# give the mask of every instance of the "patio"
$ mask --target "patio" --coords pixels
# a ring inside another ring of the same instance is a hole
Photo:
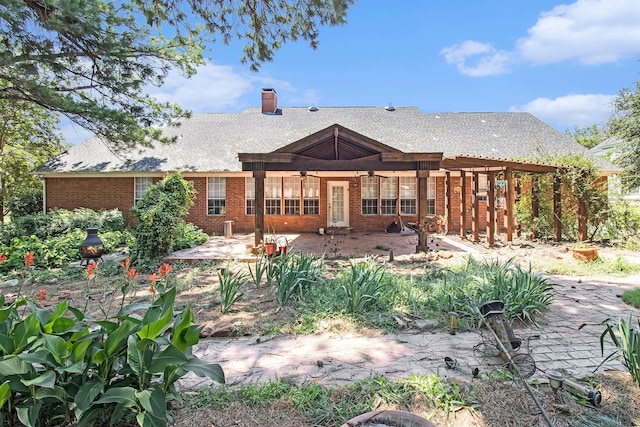
[[[283,234],[278,237],[287,239],[287,252],[296,251],[320,256],[324,253],[327,258],[345,257],[349,258],[371,256],[389,257],[392,253],[394,259],[403,260],[416,260],[423,259],[428,255],[424,253],[415,254],[418,237],[416,233],[405,234],[401,233],[353,233],[346,231],[328,232],[322,235],[315,233]],[[232,260],[247,262],[255,261],[256,257],[250,252],[254,245],[254,233],[235,234],[230,239],[223,236],[211,236],[205,244],[200,246],[175,252],[164,258],[164,262],[197,262],[207,260],[223,261]],[[477,245],[473,246],[469,243],[463,243],[458,239],[438,234],[430,234],[428,240],[428,253],[444,256],[478,252]]]

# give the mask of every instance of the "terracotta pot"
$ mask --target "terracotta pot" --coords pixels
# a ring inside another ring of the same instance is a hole
[[[380,410],[376,411],[372,411],[353,418],[342,425],[342,427],[350,427],[363,426],[373,424],[378,425],[378,424],[391,427],[438,427],[437,425],[426,419],[410,412],[393,410]]]
[[[281,246],[278,248],[281,256],[285,256],[287,253],[287,246]]]
[[[265,254],[268,255],[274,255],[276,251],[276,244],[274,243],[265,243],[264,246]]]
[[[597,248],[573,248],[573,257],[580,261],[592,261],[598,258],[598,252]]]

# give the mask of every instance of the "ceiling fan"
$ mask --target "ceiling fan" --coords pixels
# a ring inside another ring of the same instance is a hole
[[[381,174],[376,174],[375,171],[371,170],[364,174],[359,174],[357,175],[358,177],[367,176],[370,178],[377,177],[384,178],[388,178],[387,176],[379,175]]]
[[[311,174],[308,174],[308,172],[303,170],[302,169],[299,173],[291,176],[299,176],[302,180],[306,178],[307,177],[311,177],[320,178],[320,176]]]

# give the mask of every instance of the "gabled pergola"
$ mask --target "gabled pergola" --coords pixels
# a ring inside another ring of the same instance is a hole
[[[508,189],[505,203],[506,229],[504,238],[506,242],[512,241],[514,226],[514,171],[535,173],[555,173],[558,167],[539,163],[463,155],[443,157],[443,152],[404,152],[337,124],[335,124],[269,153],[238,153],[244,171],[251,171],[255,181],[255,200],[264,200],[265,193],[264,180],[268,171],[295,171],[303,174],[308,171],[327,172],[390,171],[403,172],[414,171],[418,180],[418,218],[421,223],[427,218],[427,201],[428,179],[432,171],[445,170],[445,193],[446,231],[452,232],[452,173],[460,175],[460,235],[465,238],[468,225],[465,213],[467,209],[467,191],[471,192],[472,228],[472,240],[478,241],[480,211],[478,199],[478,174],[487,173],[487,245],[493,245],[495,232],[495,179],[497,173],[504,173]],[[265,220],[264,203],[255,203],[255,245],[260,245],[264,238]],[[560,240],[561,233],[560,212],[560,184],[556,177],[554,184],[554,239]],[[417,251],[426,250],[426,231],[419,234]],[[466,175],[471,174],[472,185],[469,190],[466,185]],[[533,202],[532,209],[535,216],[537,208]],[[537,195],[534,191],[534,201]]]

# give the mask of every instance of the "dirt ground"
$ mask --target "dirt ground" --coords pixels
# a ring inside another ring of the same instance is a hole
[[[432,250],[426,254],[415,254],[415,243],[412,236],[400,236],[395,240],[382,240],[376,235],[368,237],[343,236],[338,250],[330,252],[332,242],[324,239],[322,245],[317,248],[326,254],[325,267],[328,276],[348,267],[350,251],[375,257],[394,271],[415,274],[428,265],[446,266],[460,261],[470,253],[491,258],[512,258],[523,265],[559,261],[574,262],[568,245],[552,245],[517,241],[512,245],[486,250],[482,245],[473,245],[453,239],[431,240]],[[219,268],[246,268],[246,261],[233,264],[218,262],[205,267],[180,290],[177,300],[179,306],[191,306],[196,318],[196,323],[203,325],[203,336],[259,335],[270,326],[296,323],[298,315],[292,310],[278,305],[271,289],[264,286],[257,288],[252,284],[245,287],[243,297],[228,314],[220,314],[217,292]],[[525,393],[518,381],[473,380],[461,387],[473,387],[478,411],[465,409],[451,412],[447,417],[434,412],[432,420],[441,426],[525,426],[544,425],[532,399],[522,397]],[[592,421],[580,423],[580,418],[594,413],[607,414],[619,420],[621,425],[640,425],[640,415],[635,414],[640,406],[640,388],[632,382],[629,373],[606,372],[594,378],[608,403],[596,409],[567,398],[557,398],[546,384],[536,387],[537,394],[545,408],[552,408],[552,416],[557,426],[577,426],[600,425]],[[284,404],[250,407],[237,402],[221,410],[203,409],[196,411],[178,411],[175,426],[304,426],[306,421]],[[83,280],[72,283],[56,283],[25,286],[23,293],[34,294],[42,288],[46,289],[48,299],[42,305],[52,307],[62,300],[68,300],[71,305],[99,317],[106,311],[115,313],[122,302],[120,291],[122,279],[106,279],[99,276],[93,283]],[[140,276],[135,296],[137,302],[152,301],[149,276]],[[639,263],[637,253],[601,248],[602,256],[622,256]],[[0,292],[9,297],[17,291],[14,283],[1,283]],[[343,324],[329,325],[329,330],[351,333]],[[417,412],[423,408],[400,408]],[[190,273],[183,271],[178,274],[185,277]],[[297,249],[305,251],[301,242]],[[392,251],[395,260],[389,260]]]

